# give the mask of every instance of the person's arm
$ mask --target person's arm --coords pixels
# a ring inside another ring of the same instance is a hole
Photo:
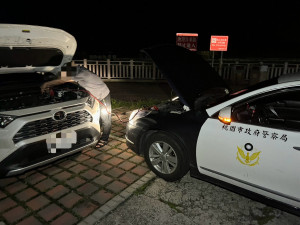
[[[42,85],[41,85],[40,89],[41,87],[41,91],[42,93],[44,92],[48,89],[54,86],[66,83],[67,82],[73,82],[75,81],[71,79],[73,78],[67,77],[65,77],[61,79],[58,79],[46,82]]]

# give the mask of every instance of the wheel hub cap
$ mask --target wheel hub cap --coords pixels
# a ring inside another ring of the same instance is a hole
[[[150,162],[156,170],[164,174],[170,174],[174,172],[177,167],[178,163],[178,159],[176,154],[174,150],[168,143],[161,141],[157,142],[155,142],[150,146],[149,153]]]

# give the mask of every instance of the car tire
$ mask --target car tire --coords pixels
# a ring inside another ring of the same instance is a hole
[[[166,133],[162,132],[156,132],[146,139],[146,147],[144,153],[145,160],[149,168],[158,176],[163,179],[167,181],[174,181],[178,180],[184,176],[188,172],[189,168],[189,163],[187,153],[183,151],[183,149],[178,141],[170,135]]]

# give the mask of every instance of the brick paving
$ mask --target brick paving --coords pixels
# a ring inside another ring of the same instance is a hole
[[[143,183],[139,181],[149,170],[143,158],[137,155],[131,150],[127,148],[124,137],[125,131],[126,121],[128,117],[124,108],[119,108],[113,110],[124,122],[119,121],[116,116],[112,116],[112,130],[110,139],[108,145],[99,150],[91,148],[86,148],[81,152],[40,168],[35,169],[21,175],[2,179],[0,179],[0,224],[10,224],[14,225],[37,224],[89,224],[93,223],[117,206],[117,203],[127,198],[134,189]]]

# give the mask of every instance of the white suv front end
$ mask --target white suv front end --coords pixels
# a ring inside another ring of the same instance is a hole
[[[71,61],[76,49],[76,41],[74,37],[62,30],[45,27],[22,25],[0,24],[0,176],[7,176],[19,174],[32,168],[37,167],[82,150],[86,147],[96,144],[100,136],[99,115],[99,103],[92,98],[84,88],[75,83],[67,83],[55,86],[45,93],[41,93],[40,86],[45,82],[55,78],[64,64]]]

